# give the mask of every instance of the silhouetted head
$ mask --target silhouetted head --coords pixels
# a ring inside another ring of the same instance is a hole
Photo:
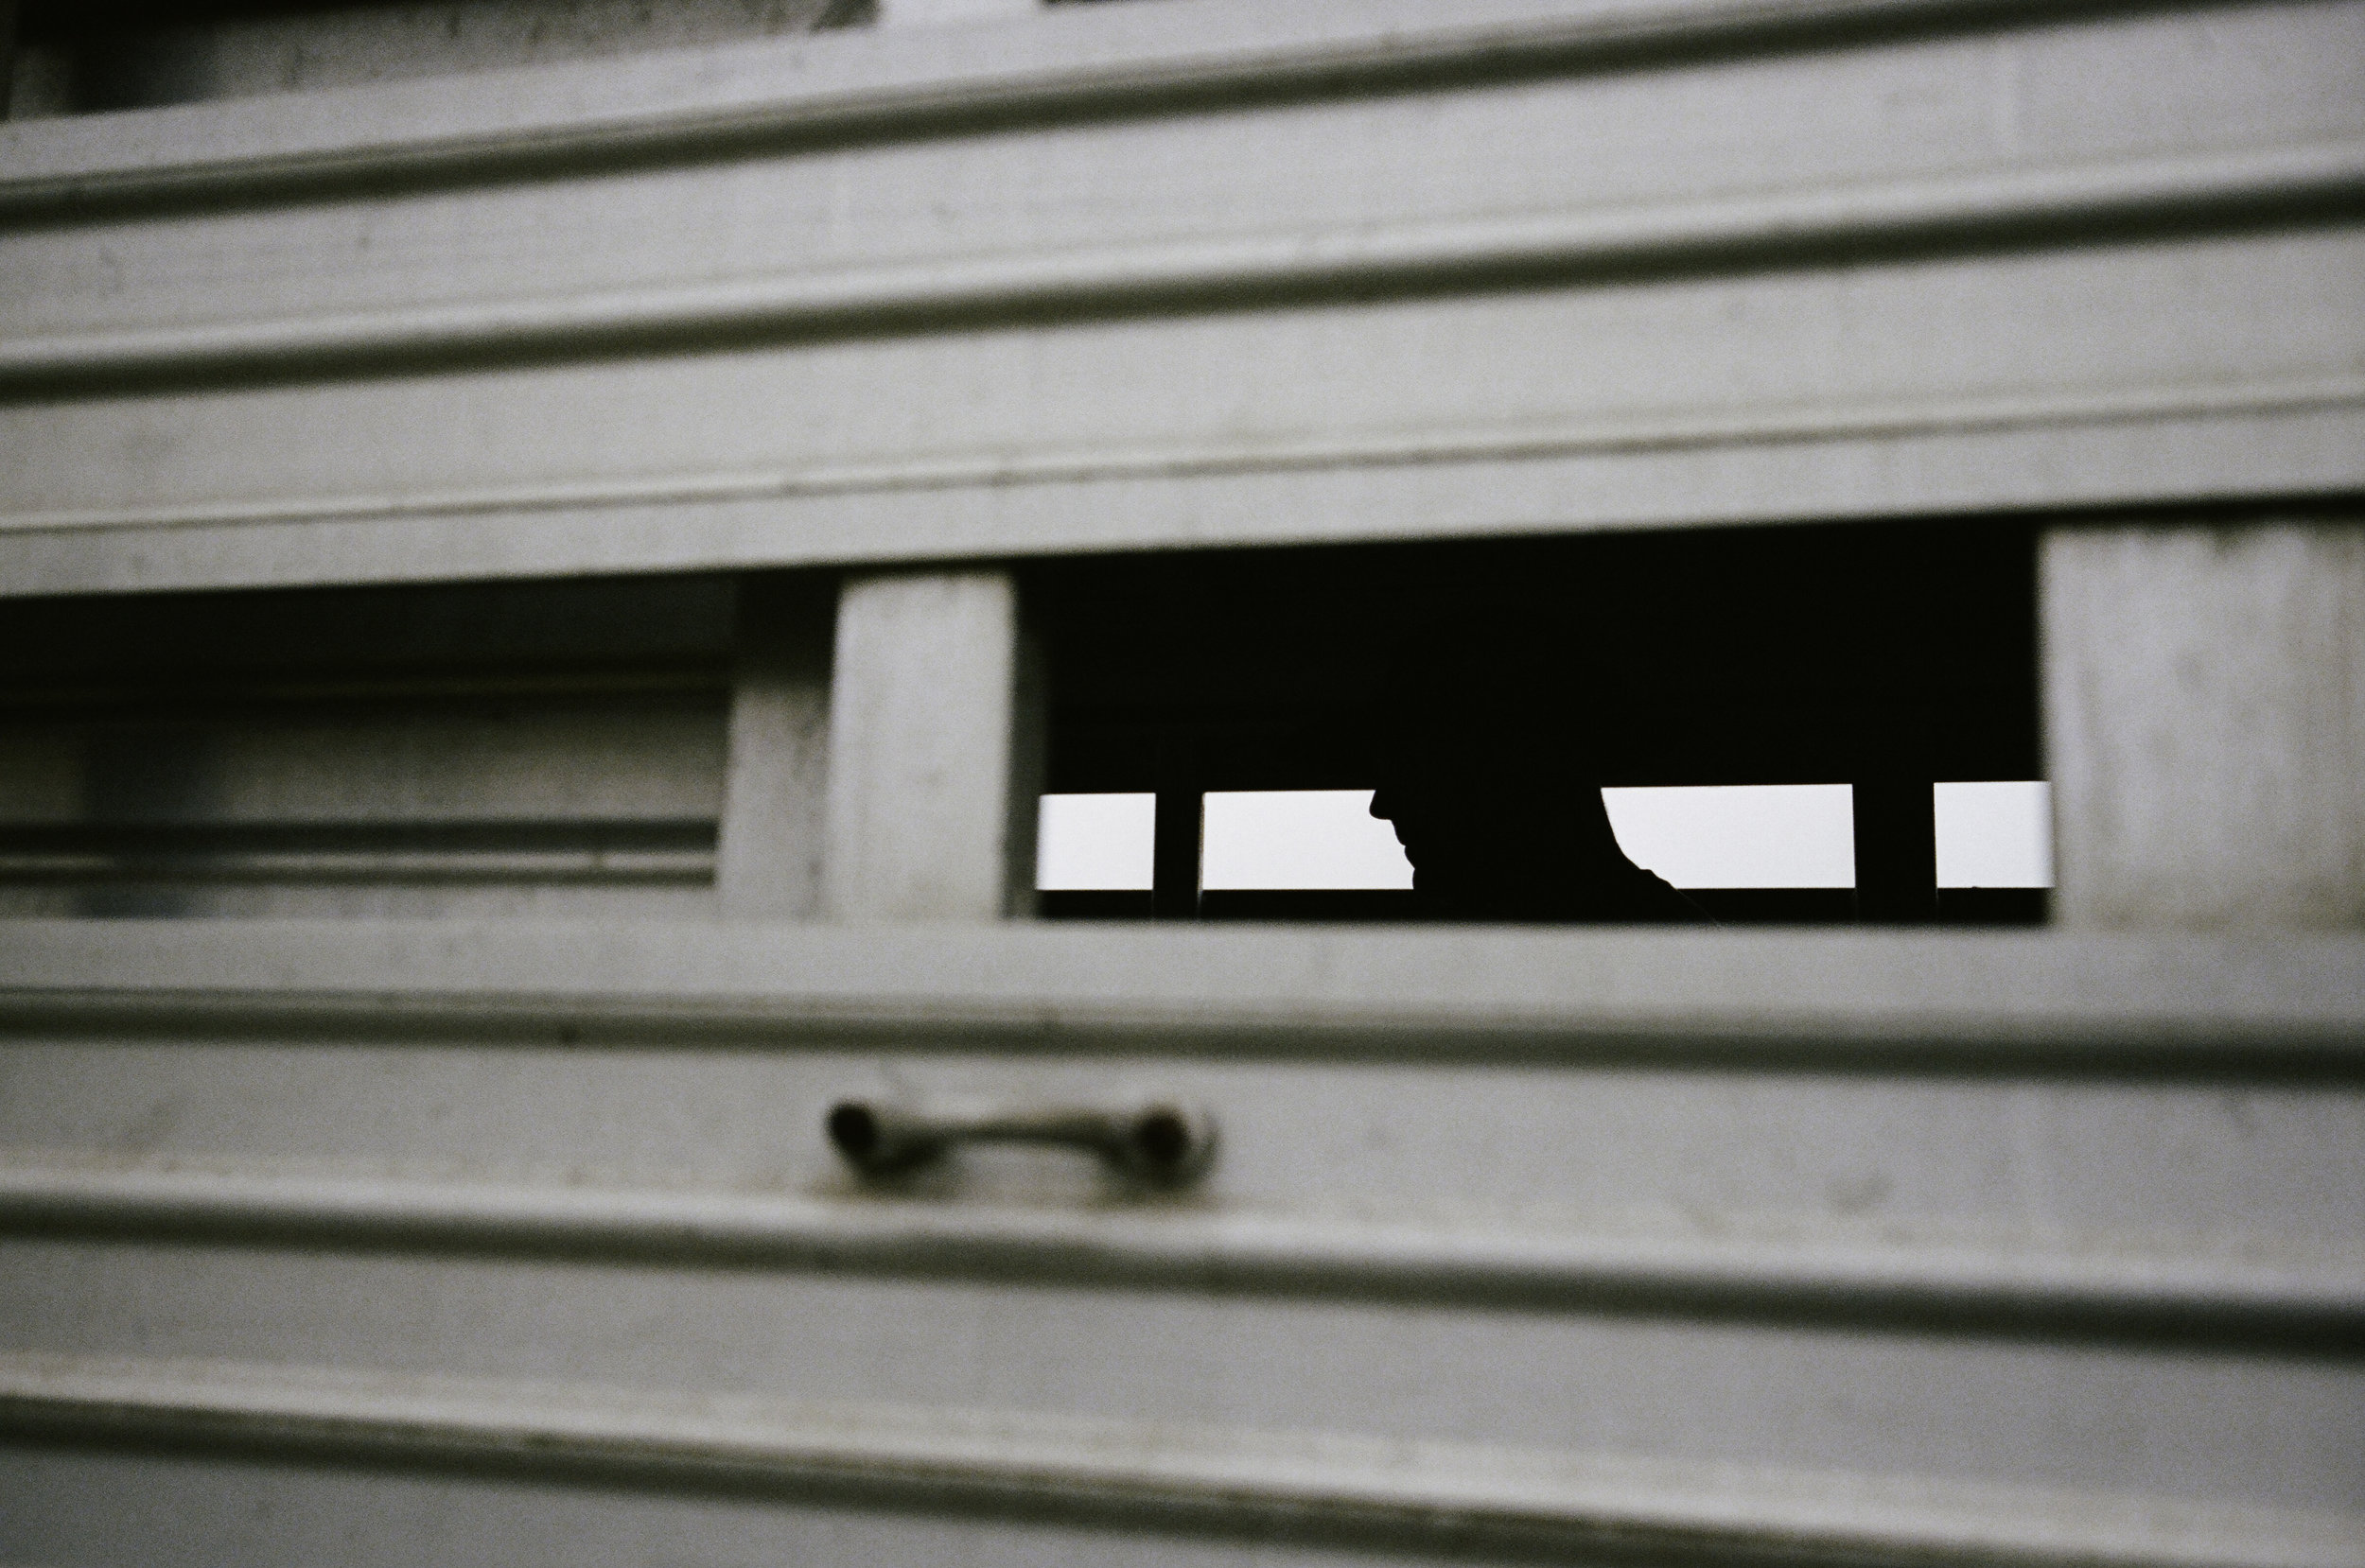
[[[1623,856],[1603,806],[1601,786],[1631,731],[1620,684],[1578,629],[1555,623],[1530,608],[1443,618],[1406,637],[1387,663],[1372,735],[1377,787],[1370,810],[1392,824],[1414,869],[1414,886],[1428,911],[1450,917],[1517,920],[1682,919],[1680,899]]]

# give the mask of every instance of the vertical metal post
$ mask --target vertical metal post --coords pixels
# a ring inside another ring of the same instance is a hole
[[[969,920],[1032,913],[1035,833],[1043,748],[1040,664],[1020,628],[1017,586],[1005,571],[863,574],[848,579],[840,595],[832,681],[824,877],[829,913],[851,920]]]
[[[822,847],[827,780],[832,648],[837,584],[824,575],[784,575],[749,577],[739,585],[735,636],[738,646],[729,721],[726,789],[718,837],[717,890],[723,913],[735,918],[811,918],[822,904]]]
[[[1153,915],[1162,919],[1196,919],[1200,912],[1203,840],[1204,793],[1202,749],[1196,738],[1168,738],[1159,743],[1153,842]]]
[[[2143,525],[2057,529],[2045,538],[2041,560],[2046,746],[2055,793],[2058,921],[2086,927],[2218,929],[2354,928],[2365,924],[2365,527],[2349,520],[2263,519],[2229,525]]]
[[[1934,788],[1930,779],[1910,774],[1860,777],[1852,786],[1857,917],[1879,923],[1928,923],[1936,918],[1936,888]]]

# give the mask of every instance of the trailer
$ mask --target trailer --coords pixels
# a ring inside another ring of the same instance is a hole
[[[9,1564],[1807,1562],[2142,1568],[2365,1568],[2365,5],[2354,0],[960,0],[26,5],[0,153],[0,1555]],[[1441,603],[1564,623],[1632,693],[1611,786],[1848,785],[1854,884],[1703,895],[1715,926],[1424,922],[1401,895],[1210,888],[1200,860],[1211,793],[1371,789],[1374,682],[1394,636]],[[2049,782],[2051,891],[1941,887],[1934,789]],[[1044,794],[1154,796],[1151,885],[1130,892],[1037,891]]]

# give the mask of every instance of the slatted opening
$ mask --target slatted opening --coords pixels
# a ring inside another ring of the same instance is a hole
[[[0,628],[0,914],[97,916],[697,914],[712,900],[727,710],[733,593],[727,580],[655,581],[20,602]]]
[[[1851,915],[1855,877],[1851,793],[1847,785],[1624,788],[1603,792],[1620,845],[1635,861],[1708,905],[1744,911],[1761,892],[1845,892]],[[1379,916],[1400,901],[1383,896],[1410,889],[1413,872],[1387,825],[1370,817],[1370,791],[1224,792],[1205,796],[1201,883],[1218,907],[1288,909],[1289,900],[1241,897],[1267,894],[1383,895],[1335,900],[1343,908],[1359,901]],[[2009,894],[2033,906],[2052,881],[2048,787],[2042,781],[1987,781],[1933,785],[1937,897],[1942,905],[2010,907]],[[1039,831],[1038,888],[1054,894],[1152,892],[1157,795],[1146,793],[1043,796]]]
[[[1052,917],[1406,918],[1416,907],[1386,826],[1360,816],[1373,783],[1375,686],[1403,629],[1453,604],[1500,603],[1577,632],[1636,715],[1610,753],[1605,800],[1622,845],[1727,923],[2032,923],[2043,919],[2050,863],[2036,736],[2033,545],[2024,526],[1987,523],[1705,531],[1597,538],[1201,554],[1177,560],[1068,562],[1037,574],[1033,600],[1053,649],[1053,720],[1041,907]],[[1083,874],[1087,818],[1102,824],[1104,871]]]

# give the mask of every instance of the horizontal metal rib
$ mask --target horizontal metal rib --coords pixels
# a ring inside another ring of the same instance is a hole
[[[1895,524],[1924,516],[2222,500],[2245,488],[2284,497],[2348,494],[2365,484],[2365,399],[2353,376],[1942,403],[1641,423],[1572,421],[1558,430],[1426,439],[1271,443],[958,462],[926,461],[635,482],[536,483],[482,491],[79,509],[0,517],[0,599],[67,593],[515,579],[588,573],[698,571],[1026,557],[1050,554],[1525,535],[1544,517],[1567,531],[1852,519]],[[138,549],[124,549],[117,527],[141,531]],[[1723,442],[1710,463],[1691,448]]]
[[[238,886],[405,884],[448,886],[510,883],[700,885],[713,880],[715,861],[712,853],[549,851],[506,853],[402,852],[378,854],[300,852],[156,857],[93,854],[0,854],[0,886],[77,886],[109,884]]]
[[[696,883],[712,880],[715,862],[715,826],[710,820],[584,820],[414,822],[0,824],[0,886],[162,883],[257,885],[286,883],[380,884],[384,883],[462,884],[512,882]]]
[[[0,1229],[521,1254],[585,1253],[928,1276],[978,1275],[1271,1293],[1342,1295],[1578,1310],[1708,1312],[1761,1316],[1925,1324],[1971,1330],[2068,1329],[2105,1333],[2365,1348],[2365,1259],[2324,1245],[2174,1250],[2124,1238],[1921,1238],[1814,1225],[1703,1231],[1636,1224],[1582,1231],[1231,1211],[1093,1212],[708,1190],[601,1188],[391,1177],[306,1167],[144,1168],[92,1159],[0,1159]]]
[[[254,1034],[762,1045],[878,1037],[930,1046],[1336,1056],[1358,1059],[1601,1061],[1867,1071],[2251,1075],[2290,1072],[2342,1083],[2365,1074],[2365,939],[2335,934],[2248,939],[2201,935],[1273,927],[1179,930],[1020,922],[967,927],[516,921],[15,921],[0,950],[0,1034],[96,1029],[201,1038]]]
[[[253,104],[235,103],[0,128],[0,150],[15,171],[0,178],[0,217],[163,201],[248,200],[362,183],[459,181],[538,168],[578,172],[618,163],[725,154],[754,143],[855,140],[1109,112],[1156,113],[1181,102],[1333,92],[1547,70],[1575,72],[1743,47],[1814,46],[1920,28],[2065,20],[2082,12],[2131,8],[2054,0],[1471,0],[1445,9],[1418,0],[1282,11],[1248,0],[1185,14],[1064,12],[1054,24],[878,38],[848,34],[630,61],[485,74],[472,80],[409,83]]]
[[[2144,1568],[2356,1568],[2365,1561],[2365,1522],[2350,1516],[2144,1497],[1324,1435],[1219,1429],[998,1411],[949,1411],[429,1378],[405,1374],[16,1353],[0,1357],[0,1427],[23,1437],[259,1451],[296,1457],[566,1474],[887,1504],[911,1503],[1173,1530],[1414,1546],[1428,1552],[1486,1545],[1678,1553],[1687,1560],[1894,1561]]]
[[[715,285],[18,340],[0,345],[0,391],[458,357],[619,351],[656,342],[859,331],[980,317],[1081,313],[1147,306],[1460,287],[1785,259],[1837,261],[1891,249],[2173,224],[2365,211],[2365,141],[2344,140],[2305,147],[1892,183],[1868,187],[1524,218],[879,266]]]
[[[123,530],[317,527],[386,521],[482,531],[568,519],[630,535],[680,537],[692,527],[760,514],[766,525],[765,560],[800,564],[969,555],[990,549],[1025,555],[1140,546],[1098,513],[1072,535],[1038,514],[1023,534],[1003,532],[990,541],[945,537],[946,492],[1006,494],[1012,487],[1204,481],[1359,469],[1412,471],[1465,464],[1613,457],[2093,427],[2137,427],[2187,419],[2240,419],[2313,414],[2354,417],[2365,405],[2365,375],[2338,375],[2287,379],[2082,390],[2076,392],[1927,400],[1894,398],[1876,406],[1771,407],[1646,419],[1571,419],[1542,427],[1423,431],[1397,435],[1083,450],[801,466],[793,469],[398,496],[372,495],[80,512],[0,514],[0,536]],[[923,539],[902,538],[870,518],[856,531],[822,525],[801,539],[784,536],[780,503],[921,493],[934,508]],[[1277,533],[1274,519],[1260,511],[1253,527],[1235,535],[1201,518],[1201,543],[1323,542],[1328,535],[1318,521]]]

